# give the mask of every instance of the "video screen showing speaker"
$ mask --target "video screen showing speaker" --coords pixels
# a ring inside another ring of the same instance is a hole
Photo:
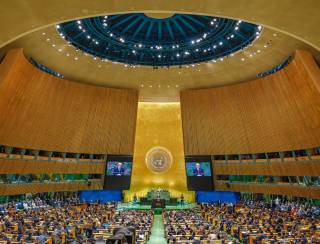
[[[132,162],[113,161],[108,161],[107,164],[107,176],[130,176],[131,174],[132,166]]]
[[[209,156],[187,156],[185,159],[186,172],[187,176],[187,182],[188,190],[202,191],[206,191],[213,190],[214,188],[213,184],[212,169],[211,157]]]
[[[132,160],[133,160],[132,156],[116,155],[108,155],[107,158],[105,173],[104,189],[109,190],[128,190],[130,187],[131,178],[132,166]]]

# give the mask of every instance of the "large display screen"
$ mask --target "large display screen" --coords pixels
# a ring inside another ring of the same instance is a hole
[[[212,171],[213,171],[212,167],[211,158],[210,156],[187,156],[185,159],[186,172],[187,176],[187,182],[188,190],[201,191],[209,191],[214,189]]]
[[[132,162],[111,161],[110,161],[108,162],[107,163],[107,176],[130,176],[131,174],[132,166]]]
[[[132,166],[132,156],[116,155],[108,155],[107,158],[105,173],[104,189],[109,190],[128,190],[130,187],[131,178]]]
[[[209,162],[186,162],[186,170],[187,176],[211,176],[211,163]]]

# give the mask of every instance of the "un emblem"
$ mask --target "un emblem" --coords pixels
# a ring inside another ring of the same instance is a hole
[[[154,147],[149,150],[146,155],[146,164],[148,169],[155,173],[163,173],[170,169],[172,164],[172,156],[169,150],[163,147]]]

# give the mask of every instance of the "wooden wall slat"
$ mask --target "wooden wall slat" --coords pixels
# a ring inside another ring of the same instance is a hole
[[[100,174],[104,175],[105,163],[85,163],[77,162],[73,163],[61,162],[29,161],[15,160],[8,160],[0,159],[0,174]]]
[[[254,175],[277,176],[320,176],[320,162],[270,162],[266,163],[234,163],[222,164],[214,163],[214,175]]]
[[[25,148],[40,149],[52,151],[113,154],[133,154],[135,128],[138,100],[138,92],[134,90],[106,88],[102,87],[87,85],[58,78],[40,71],[27,61],[21,49],[10,50],[0,67],[0,82],[0,144]]]
[[[181,101],[184,141],[185,155],[208,155],[250,153],[280,151],[316,147],[320,145],[320,71],[311,54],[303,51],[296,51],[293,61],[285,68],[271,75],[251,81],[231,86],[194,90],[186,90],[181,92]]]
[[[71,182],[65,183],[67,182],[61,183],[39,183],[17,184],[0,184],[0,195],[16,195],[30,193],[54,192],[72,191],[87,190],[97,190],[102,189],[103,185],[103,181],[91,181],[91,185],[89,187],[87,182]]]
[[[229,184],[229,188],[226,183],[222,181],[216,181],[215,186],[215,190],[222,191],[245,192],[280,195],[303,197],[315,199],[320,199],[320,187],[305,187],[292,184],[265,184],[243,183],[235,183]]]

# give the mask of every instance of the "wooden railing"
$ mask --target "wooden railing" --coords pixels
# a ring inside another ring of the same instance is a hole
[[[16,195],[30,193],[53,192],[77,191],[82,190],[95,190],[102,189],[103,185],[103,180],[90,180],[88,181],[84,181],[62,182],[56,182],[52,183],[48,182],[40,183],[32,183],[10,184],[0,184],[0,195]]]
[[[263,183],[234,183],[236,182],[231,183],[227,181],[217,180],[215,183],[215,189],[219,191],[247,192],[267,194],[284,195],[301,197],[305,197],[315,199],[320,199],[320,187],[307,187],[296,184],[284,183],[271,184]]]

